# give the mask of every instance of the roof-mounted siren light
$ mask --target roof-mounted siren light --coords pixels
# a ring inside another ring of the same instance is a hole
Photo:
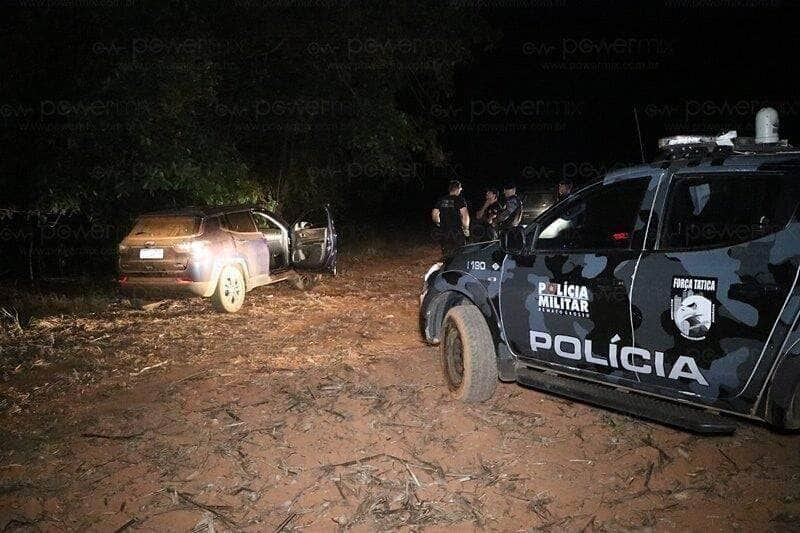
[[[773,107],[766,107],[759,110],[756,115],[755,124],[755,144],[775,143],[779,143],[779,118],[778,113]]]
[[[732,130],[716,136],[700,135],[678,135],[662,138],[658,140],[658,149],[667,149],[682,146],[692,145],[697,146],[706,146],[710,147],[717,146],[733,146],[734,141],[737,137],[737,130]]]

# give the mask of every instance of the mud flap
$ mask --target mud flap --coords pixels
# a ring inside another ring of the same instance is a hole
[[[501,381],[508,382],[512,382],[517,380],[517,374],[515,364],[516,359],[504,343],[499,343],[496,348],[497,356],[498,377]]]

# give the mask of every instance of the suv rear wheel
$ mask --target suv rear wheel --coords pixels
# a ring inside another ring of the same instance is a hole
[[[498,382],[498,374],[495,349],[491,333],[485,320],[478,308],[473,305],[459,305],[450,309],[444,318],[443,325],[442,341],[440,345],[441,364],[445,380],[453,398],[469,403],[481,402],[489,399],[493,394]]]
[[[212,297],[212,301],[214,305],[218,310],[230,313],[235,313],[241,308],[244,302],[246,289],[244,277],[241,270],[237,266],[231,265],[227,265],[222,270],[218,280],[216,289]]]

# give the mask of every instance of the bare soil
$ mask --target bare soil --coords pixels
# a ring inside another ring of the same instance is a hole
[[[424,345],[418,331],[418,295],[422,274],[437,257],[434,249],[424,248],[344,257],[339,277],[326,280],[311,292],[299,292],[285,284],[254,290],[239,315],[218,315],[205,300],[171,301],[150,310],[137,310],[120,298],[101,310],[35,319],[20,332],[8,329],[0,340],[0,528],[31,530],[316,530],[457,529],[585,531],[641,529],[722,531],[799,529],[800,521],[800,458],[798,438],[745,422],[733,437],[703,438],[511,385],[501,385],[491,402],[468,407],[450,400],[439,373],[437,348]]]

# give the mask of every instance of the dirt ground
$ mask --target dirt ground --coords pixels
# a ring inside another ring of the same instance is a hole
[[[8,331],[0,338],[0,525],[3,530],[317,530],[456,529],[584,531],[645,529],[666,530],[783,530],[800,528],[800,440],[745,422],[733,437],[704,438],[528,390],[512,384],[502,385],[489,403],[468,407],[449,400],[438,371],[437,348],[424,345],[418,332],[418,295],[422,275],[437,256],[432,248],[367,254],[342,258],[340,275],[303,294],[285,284],[254,290],[239,315],[220,315],[204,300],[173,301],[149,311],[133,309],[126,300],[112,301],[103,311],[38,318],[20,332]]]

